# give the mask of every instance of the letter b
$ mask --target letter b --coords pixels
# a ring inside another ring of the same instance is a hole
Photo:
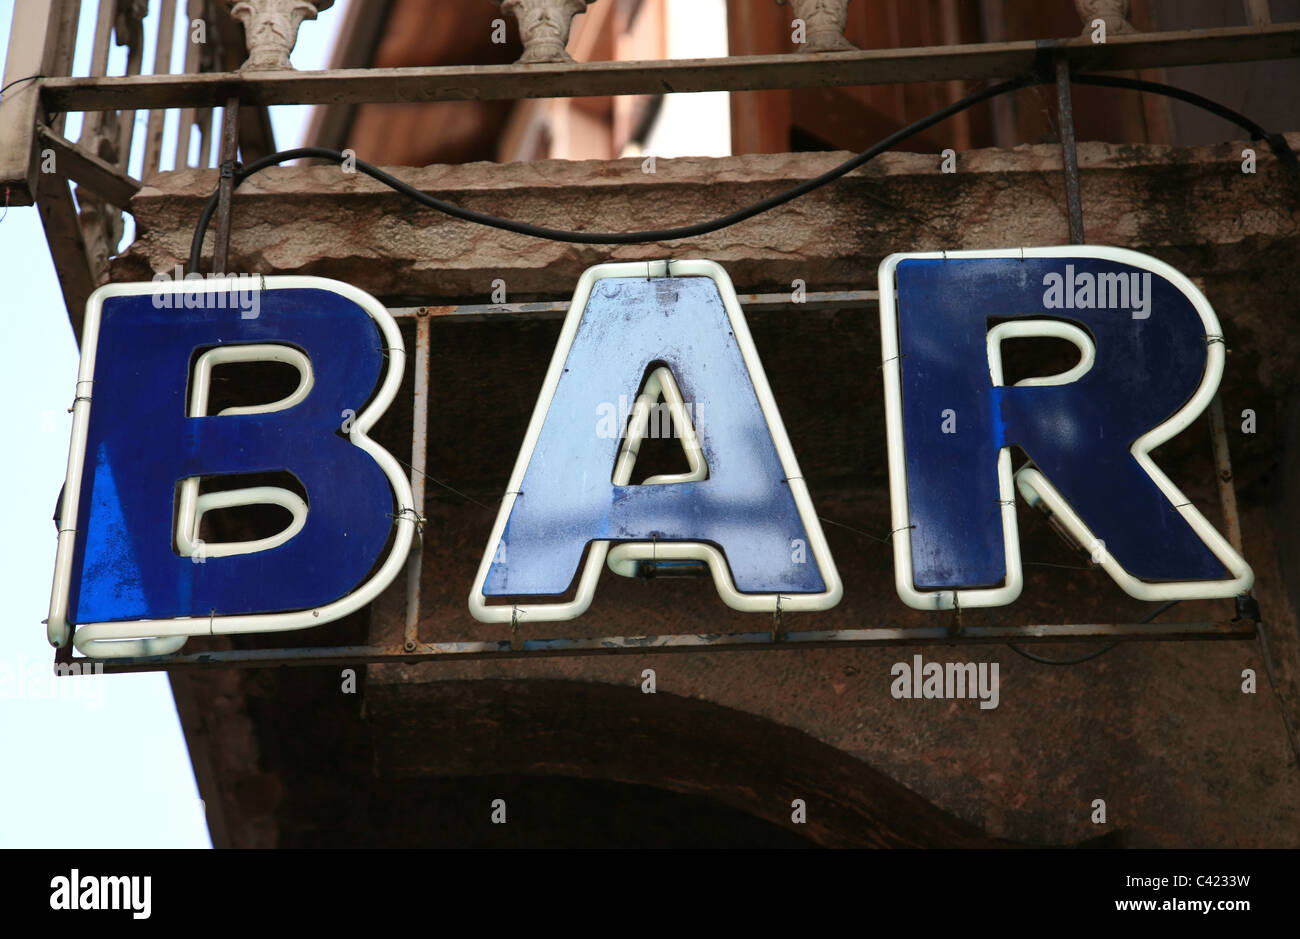
[[[395,459],[366,436],[400,385],[404,356],[400,334],[382,305],[358,289],[322,278],[268,278],[259,303],[267,315],[244,320],[227,281],[201,283],[198,308],[159,309],[151,300],[159,284],[116,284],[96,291],[88,307],[50,621],[50,641],[60,642],[77,623],[77,647],[99,656],[174,652],[188,635],[293,629],[328,622],[361,607],[391,581],[409,548],[414,520],[409,484]],[[288,363],[299,371],[299,388],[286,398],[208,411],[211,370],[228,362],[269,361]],[[192,563],[201,515],[208,509],[271,502],[289,509],[294,519],[278,536],[205,545],[203,564]],[[306,499],[284,489],[254,484],[241,489],[232,478],[271,473],[296,477]],[[338,415],[350,407],[359,413],[348,435],[339,434]],[[214,493],[199,494],[199,481],[215,479]],[[165,286],[164,290],[195,290],[195,283]],[[395,524],[398,531],[386,556],[384,552]]]

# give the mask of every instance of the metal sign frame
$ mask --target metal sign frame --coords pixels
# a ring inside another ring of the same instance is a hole
[[[427,641],[420,636],[421,602],[420,589],[421,539],[416,537],[406,558],[404,635],[401,642],[387,645],[316,646],[204,651],[98,659],[77,657],[76,661],[102,664],[104,672],[164,671],[197,668],[296,667],[373,664],[411,664],[468,660],[835,648],[890,645],[1131,641],[1244,640],[1256,638],[1258,614],[1252,602],[1239,603],[1236,618],[1221,621],[1122,623],[963,625],[959,610],[945,616],[945,622],[920,627],[882,626],[863,629],[787,631],[780,615],[773,613],[769,629],[737,633],[681,634],[651,636],[599,635],[577,638],[523,638],[514,628],[509,639],[473,641]],[[413,429],[409,484],[415,513],[424,513],[431,324],[434,319],[478,321],[500,317],[558,319],[571,307],[571,299],[514,304],[401,307],[387,310],[393,320],[414,322]],[[788,294],[741,294],[737,300],[746,311],[800,311],[869,308],[878,302],[877,290],[811,292],[796,306]],[[1225,423],[1220,399],[1216,396],[1208,409],[1217,483],[1228,541],[1240,552],[1241,536]],[[56,649],[56,663],[73,662],[71,644]]]

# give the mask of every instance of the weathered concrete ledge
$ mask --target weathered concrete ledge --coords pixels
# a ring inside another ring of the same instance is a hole
[[[418,206],[368,177],[330,166],[272,168],[245,182],[236,194],[231,266],[235,271],[319,274],[349,281],[383,298],[485,301],[494,279],[504,278],[512,299],[567,295],[585,267],[605,260],[703,256],[725,264],[737,285],[751,289],[786,289],[798,277],[815,290],[870,287],[878,260],[892,251],[1059,244],[1068,239],[1060,147],[1041,145],[960,153],[956,173],[942,174],[938,155],[890,152],[845,178],[780,208],[709,236],[663,244],[619,247],[564,245],[458,221]],[[1280,197],[1297,187],[1296,176],[1261,143],[1233,142],[1208,147],[1180,148],[1083,143],[1079,149],[1087,240],[1152,250],[1195,276],[1211,255],[1218,272],[1254,268],[1259,240],[1300,242],[1300,200]],[[657,229],[714,218],[822,173],[849,156],[842,152],[657,160],[654,173],[645,173],[641,160],[445,165],[394,170],[403,180],[465,207],[559,228],[614,232]],[[186,262],[194,222],[217,181],[215,171],[188,170],[156,176],[132,201],[139,239],[111,267],[114,281],[141,278]],[[1256,174],[1243,174],[1241,150],[1251,145],[1259,155]],[[1291,145],[1300,150],[1300,134],[1291,134]]]

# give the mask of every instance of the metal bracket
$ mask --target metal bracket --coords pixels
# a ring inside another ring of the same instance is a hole
[[[1054,66],[1066,187],[1067,208],[1071,243],[1080,245],[1085,243],[1081,204],[1076,135],[1072,102],[1071,73],[1069,61],[1062,49],[1058,48],[1054,52],[1055,61]]]
[[[402,644],[356,646],[229,650],[183,653],[166,656],[75,660],[103,666],[103,673],[179,670],[209,668],[355,665],[373,663],[424,663],[472,660],[684,653],[905,645],[969,643],[1098,642],[1119,639],[1139,641],[1255,639],[1255,625],[1245,621],[1224,622],[1182,622],[1139,624],[1070,624],[999,626],[967,626],[959,639],[954,640],[947,625],[920,627],[878,627],[844,630],[787,632],[774,642],[771,630],[749,633],[525,639],[512,629],[512,638],[496,640],[425,642],[416,653],[407,652]]]
[[[214,246],[212,271],[216,274],[225,274],[229,265],[229,253],[232,219],[232,207],[234,183],[234,170],[239,150],[239,112],[240,104],[238,96],[231,96],[226,99],[223,115],[221,148],[219,157],[220,175],[217,226]]]

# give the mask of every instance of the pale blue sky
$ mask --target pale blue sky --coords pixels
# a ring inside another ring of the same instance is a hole
[[[0,517],[0,594],[5,600],[0,617],[0,847],[210,847],[207,827],[165,674],[156,673],[52,679],[52,651],[43,637],[57,536],[52,516],[65,471],[77,361],[77,349],[37,212],[29,208],[10,208],[0,221],[0,273],[5,289],[0,305],[0,385],[10,427],[9,444],[0,460],[0,492],[8,493],[8,507]],[[314,22],[304,23],[292,60],[299,69],[325,68],[331,42],[350,0],[341,0]],[[275,108],[272,117],[281,149],[300,142],[308,108]],[[75,73],[83,74],[90,54],[84,39],[92,34],[94,4],[85,4]],[[7,49],[14,0],[0,0],[0,31]],[[120,72],[123,51],[115,47],[109,70]],[[65,133],[75,139],[80,123],[71,116]],[[131,172],[138,175],[140,155],[137,147]],[[155,17],[161,0],[150,0],[150,15]],[[175,148],[173,131],[163,153]],[[146,45],[146,61],[152,61],[152,44]]]

